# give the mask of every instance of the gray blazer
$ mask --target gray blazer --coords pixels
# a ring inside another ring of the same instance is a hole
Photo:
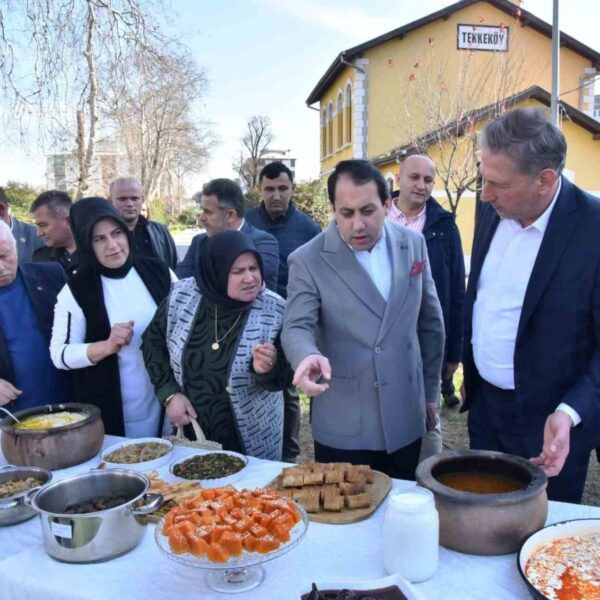
[[[309,354],[322,354],[330,360],[332,375],[328,390],[312,400],[311,415],[313,437],[318,442],[339,449],[385,450],[392,452],[413,442],[424,434],[425,428],[425,402],[439,402],[439,389],[445,337],[442,313],[431,274],[425,241],[421,234],[392,223],[385,223],[386,238],[392,266],[392,284],[387,304],[338,231],[334,221],[327,229],[289,256],[288,296],[281,339],[286,356],[294,369]],[[423,261],[426,266],[421,272],[415,264]]]
[[[35,226],[28,224],[11,217],[13,235],[17,243],[17,253],[20,262],[27,263],[32,262],[32,255],[35,250],[45,245],[41,237],[37,236],[37,230]]]

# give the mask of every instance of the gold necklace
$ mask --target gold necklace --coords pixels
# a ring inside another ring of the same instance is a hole
[[[220,346],[219,342],[223,341],[235,327],[238,323],[242,315],[241,311],[233,324],[223,336],[219,340],[218,335],[218,331],[217,327],[218,321],[218,308],[215,304],[215,324],[214,322],[215,328],[214,341],[211,346],[212,350],[215,351],[219,350]]]

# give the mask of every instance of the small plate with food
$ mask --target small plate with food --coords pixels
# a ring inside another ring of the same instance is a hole
[[[25,503],[25,499],[31,490],[41,487],[51,481],[52,473],[45,469],[37,467],[23,467],[8,465],[0,468],[0,526],[13,525],[26,520],[36,515],[36,512]]]
[[[361,600],[365,599],[374,600],[424,600],[424,595],[405,579],[398,574],[393,574],[386,577],[374,579],[356,580],[347,579],[329,580],[313,583],[305,588],[301,589],[298,593],[299,600]]]
[[[517,558],[518,569],[533,598],[541,600],[559,597],[556,591],[560,590],[560,598],[600,598],[600,518],[590,518],[565,521],[546,526],[534,533],[525,540],[520,549]]]
[[[143,438],[127,439],[112,445],[103,450],[101,454],[101,458],[107,468],[123,468],[140,472],[145,472],[155,469],[169,461],[173,452],[173,444],[169,440],[153,437]]]
[[[172,463],[169,468],[170,472],[175,476],[183,479],[197,481],[204,487],[212,488],[225,486],[239,480],[243,475],[248,463],[247,457],[236,452],[224,450],[217,450],[213,451],[204,451],[183,457]]]

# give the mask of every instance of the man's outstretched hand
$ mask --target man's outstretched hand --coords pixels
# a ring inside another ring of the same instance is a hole
[[[569,453],[570,447],[570,433],[573,423],[570,416],[563,411],[557,410],[548,416],[544,429],[544,440],[542,452],[538,457],[530,458],[531,462],[541,467],[549,478],[559,474],[563,467]]]
[[[294,375],[293,384],[299,386],[308,396],[313,397],[317,396],[327,390],[329,386],[327,382],[331,379],[331,368],[328,359],[322,355],[312,354],[303,359],[297,368]]]

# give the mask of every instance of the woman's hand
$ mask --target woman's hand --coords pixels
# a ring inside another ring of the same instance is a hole
[[[133,334],[134,321],[129,321],[124,323],[115,323],[112,327],[109,336],[106,340],[92,343],[88,346],[87,353],[89,360],[95,364],[107,357],[120,351],[122,347],[128,345],[131,341]]]
[[[264,374],[270,372],[274,366],[277,360],[277,349],[272,343],[263,343],[253,347],[253,369],[258,374]]]
[[[119,352],[123,346],[129,345],[133,336],[134,321],[129,321],[124,323],[115,323],[112,327],[109,337],[106,341],[107,349],[112,350],[111,354]]]
[[[189,399],[183,393],[175,393],[169,401],[166,408],[166,414],[169,420],[177,426],[183,426],[189,424],[192,418],[197,419],[197,414]]]

